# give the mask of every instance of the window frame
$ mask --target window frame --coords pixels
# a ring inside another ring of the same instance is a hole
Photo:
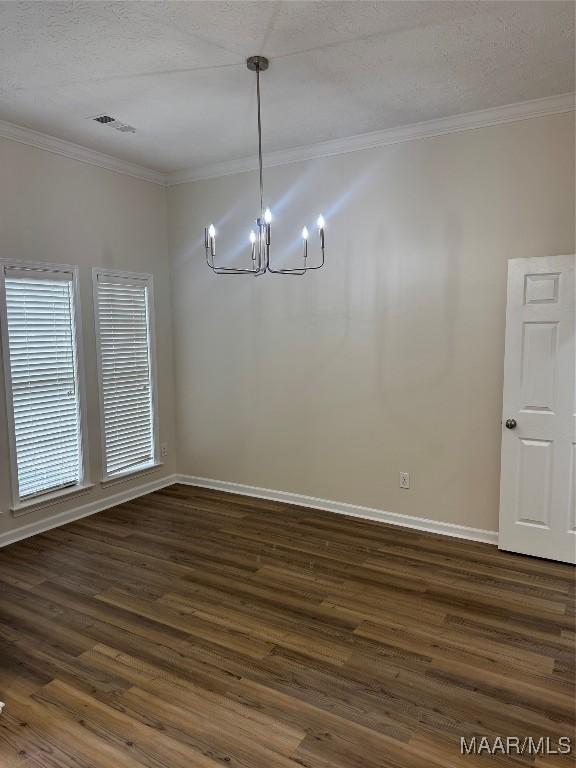
[[[140,475],[155,471],[163,465],[160,458],[159,413],[157,367],[156,326],[154,291],[154,280],[152,274],[109,269],[95,267],[92,271],[92,284],[98,390],[101,457],[101,474],[100,485],[105,486],[129,480]],[[149,345],[151,401],[152,418],[151,422],[153,434],[152,438],[153,456],[152,461],[146,464],[128,468],[125,472],[107,473],[105,418],[100,321],[98,306],[98,281],[102,277],[121,282],[146,285]]]
[[[87,430],[87,408],[82,317],[79,282],[79,267],[74,265],[11,259],[0,259],[0,354],[3,364],[5,398],[8,433],[10,481],[11,489],[11,513],[16,516],[56,503],[66,498],[85,493],[93,487],[90,478],[89,446]],[[18,468],[14,410],[7,311],[6,284],[6,270],[16,270],[24,272],[39,273],[47,277],[51,274],[70,276],[70,280],[73,300],[72,326],[75,354],[75,373],[78,397],[79,441],[79,480],[74,486],[52,490],[48,490],[29,497],[21,497],[19,493]]]

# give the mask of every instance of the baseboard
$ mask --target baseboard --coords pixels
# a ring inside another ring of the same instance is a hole
[[[498,532],[473,528],[429,519],[395,513],[367,507],[317,498],[285,491],[280,491],[213,479],[174,474],[137,486],[125,491],[51,516],[4,533],[0,535],[0,548],[29,537],[105,510],[176,483],[207,488],[220,491],[259,498],[391,524],[427,532],[491,544],[498,544]]]
[[[176,482],[176,475],[171,475],[134,487],[128,490],[53,515],[40,520],[0,534],[0,548],[37,534],[94,514],[171,485]]]
[[[279,491],[218,480],[186,475],[176,475],[173,482],[286,503],[385,523],[443,535],[496,545],[498,541],[498,531],[485,530],[439,521],[384,511],[377,509],[312,497],[284,491]]]

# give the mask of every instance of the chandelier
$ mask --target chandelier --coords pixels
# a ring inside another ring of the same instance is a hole
[[[291,268],[273,268],[270,262],[270,252],[272,213],[269,207],[264,208],[261,107],[260,84],[260,73],[268,69],[269,63],[268,59],[262,56],[252,56],[247,59],[247,68],[256,73],[257,112],[260,212],[248,237],[251,259],[251,266],[240,268],[220,266],[215,263],[217,230],[212,223],[205,230],[205,251],[207,264],[216,274],[227,275],[249,274],[257,276],[267,273],[290,275],[305,275],[308,271],[319,269],[324,266],[325,238],[325,221],[321,214],[316,223],[321,258],[317,264],[309,264],[308,255],[310,233],[305,225],[301,231],[302,247],[301,265]]]

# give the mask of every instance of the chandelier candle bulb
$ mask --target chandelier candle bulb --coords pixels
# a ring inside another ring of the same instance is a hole
[[[309,234],[308,230],[306,226],[305,225],[302,231],[302,235],[304,246],[304,262],[306,265],[306,262],[308,254],[308,240]]]
[[[266,245],[269,246],[271,241],[271,227],[272,215],[271,211],[269,207],[267,207],[264,213],[264,219],[266,230],[265,235],[266,233]]]
[[[319,231],[320,241],[322,252],[324,252],[325,244],[324,233],[325,221],[321,213],[317,220],[317,224]]]
[[[215,228],[213,224],[211,224],[208,229],[210,251],[213,258],[215,255],[215,242],[216,232]]]

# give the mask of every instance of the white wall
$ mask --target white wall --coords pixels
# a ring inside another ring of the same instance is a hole
[[[18,259],[79,265],[88,408],[89,475],[95,486],[88,494],[14,518],[10,511],[10,487],[8,471],[8,445],[3,381],[0,377],[0,541],[17,528],[34,524],[83,504],[89,504],[131,489],[143,483],[158,480],[174,471],[175,455],[173,392],[172,325],[167,247],[166,192],[163,187],[108,171],[11,141],[0,140],[0,258]],[[100,434],[92,293],[92,268],[96,266],[152,273],[154,278],[158,351],[160,441],[168,443],[169,454],[162,468],[144,477],[119,483],[104,489],[100,487],[101,469]]]
[[[256,210],[256,174],[249,173],[177,186],[168,193],[173,285],[179,470],[183,473],[288,491],[491,530],[497,529],[502,376],[507,258],[574,253],[574,115],[566,113],[266,170],[267,197],[278,219],[274,232],[276,258],[285,259],[282,242],[295,237],[322,209],[327,219],[327,267],[307,277],[216,277],[205,267],[202,244],[203,227],[213,219],[232,250],[245,242]],[[411,471],[412,490],[399,490],[398,471]]]
[[[277,217],[274,230],[276,260],[290,259],[282,243],[296,241],[303,223],[310,227],[321,209],[327,218],[327,267],[304,278],[216,278],[203,263],[202,227],[213,218],[233,248],[245,244],[256,201],[256,175],[251,173],[177,186],[167,192],[161,187],[13,142],[0,140],[0,257],[79,264],[89,406],[90,474],[96,485],[88,495],[15,518],[10,513],[5,399],[0,395],[0,541],[11,531],[179,471],[183,473],[289,491],[486,529],[497,528],[500,427],[506,262],[508,258],[574,252],[574,116],[567,113],[267,170],[268,197]],[[170,447],[164,468],[149,477],[101,489],[100,445],[90,270],[94,265],[154,273],[155,280],[160,398],[160,439]],[[411,471],[411,491],[398,489],[398,471]],[[167,228],[170,236],[172,297],[170,291]]]

